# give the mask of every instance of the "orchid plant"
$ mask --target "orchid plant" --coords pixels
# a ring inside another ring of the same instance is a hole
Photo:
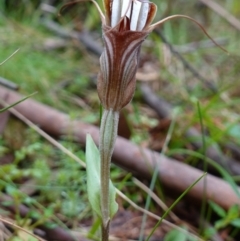
[[[157,6],[147,0],[103,0],[105,15],[95,0],[80,0],[80,2],[86,1],[90,1],[94,3],[101,17],[102,25],[104,48],[103,52],[100,58],[100,69],[97,86],[98,94],[102,105],[104,109],[102,117],[100,129],[99,152],[89,135],[87,138],[86,159],[87,163],[87,172],[88,192],[89,200],[93,208],[101,219],[102,223],[102,241],[108,241],[110,220],[117,211],[117,205],[115,201],[116,192],[110,180],[110,165],[117,133],[120,110],[128,104],[132,99],[134,94],[136,83],[136,76],[139,60],[140,49],[143,42],[146,38],[154,29],[168,20],[181,17],[186,18],[196,23],[213,42],[218,45],[207,33],[200,24],[190,17],[183,15],[176,15],[170,16],[156,23],[152,24],[154,18],[157,11]]]

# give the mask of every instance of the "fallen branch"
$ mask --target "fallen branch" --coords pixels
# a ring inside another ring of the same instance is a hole
[[[145,101],[150,107],[156,111],[160,118],[171,118],[172,106],[164,100],[156,95],[147,84],[142,84],[141,87],[142,94]],[[240,175],[240,163],[234,159],[227,156],[220,152],[216,147],[212,146],[208,146],[206,153],[207,157],[208,157],[213,160],[217,163],[225,168],[232,174],[236,175]],[[186,138],[190,139],[195,148],[199,149],[203,149],[202,142],[202,137],[201,139],[202,134],[196,129],[192,127],[190,127],[185,134]]]
[[[120,166],[138,176],[150,179],[154,168],[158,168],[158,176],[165,187],[179,192],[183,192],[188,187],[198,178],[203,174],[203,172],[178,161],[164,156],[145,148],[141,148],[123,138],[118,137],[113,155],[114,163]],[[99,129],[96,127],[76,120],[72,121],[67,115],[47,106],[29,99],[14,107],[17,111],[49,133],[59,137],[65,135],[72,136],[74,140],[79,142],[80,144],[85,145],[86,135],[89,132],[97,144],[98,142]],[[188,194],[190,197],[200,201],[204,195],[208,200],[212,200],[222,207],[227,209],[234,204],[240,204],[240,200],[229,184],[223,180],[208,174],[206,178],[207,185],[205,190],[202,180],[195,186],[192,189]],[[22,98],[22,96],[1,86],[0,88],[0,97],[10,104]]]

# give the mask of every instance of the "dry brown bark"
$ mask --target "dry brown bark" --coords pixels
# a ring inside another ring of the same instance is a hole
[[[203,174],[203,172],[186,164],[177,161],[145,148],[141,148],[123,138],[118,137],[113,154],[114,163],[138,176],[151,179],[153,169],[157,168],[158,172],[158,176],[162,183],[165,187],[178,192],[182,192],[188,188],[191,184]],[[74,140],[78,141],[80,144],[85,145],[86,135],[88,132],[92,136],[96,143],[98,143],[99,130],[97,127],[84,123],[79,120],[72,121],[67,115],[48,106],[39,103],[33,100],[28,99],[15,107],[16,110],[50,134],[59,137],[63,135],[72,136]],[[204,190],[204,184],[203,180],[194,186],[188,194],[192,198],[199,200],[204,196],[204,191],[207,199],[215,202],[219,205],[226,209],[235,204],[240,204],[240,200],[229,184],[223,180],[209,174],[206,177],[206,190]],[[0,86],[0,98],[4,99],[9,104],[17,101],[23,97],[15,92]]]

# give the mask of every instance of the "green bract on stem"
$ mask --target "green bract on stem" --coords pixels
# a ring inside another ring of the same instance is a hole
[[[101,162],[100,168],[101,172],[101,178],[100,176],[101,184],[101,191],[100,198],[102,217],[102,224],[103,228],[108,229],[111,215],[109,210],[110,202],[109,189],[110,181],[109,183],[110,177],[110,169],[111,159],[114,147],[115,141],[117,137],[117,133],[119,117],[119,112],[111,110],[104,110],[101,122],[99,147]]]
[[[103,0],[105,15],[95,0],[80,0],[69,4],[79,2],[90,1],[94,3],[101,17],[103,34],[104,49],[100,59],[100,69],[98,77],[97,89],[100,100],[103,107],[104,111],[101,123],[99,148],[101,165],[100,166],[100,184],[101,188],[100,197],[100,207],[96,208],[97,211],[102,220],[102,241],[108,241],[108,234],[111,215],[109,207],[113,201],[111,191],[109,194],[110,182],[110,165],[115,142],[117,135],[117,131],[119,115],[120,110],[128,104],[132,99],[134,94],[136,83],[136,74],[138,66],[141,46],[146,37],[157,27],[169,20],[177,18],[185,18],[192,21],[197,24],[212,41],[223,50],[226,51],[213,40],[199,23],[191,17],[183,15],[173,15],[153,24],[152,23],[157,11],[157,6],[147,0]]]

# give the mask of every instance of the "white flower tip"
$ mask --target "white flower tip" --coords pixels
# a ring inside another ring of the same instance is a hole
[[[122,17],[126,16],[129,18],[130,22],[130,30],[135,31],[142,31],[144,28],[146,24],[148,16],[149,10],[149,2],[148,0],[144,1],[134,0],[114,0],[112,1],[111,22],[111,27],[115,27],[118,24]]]

